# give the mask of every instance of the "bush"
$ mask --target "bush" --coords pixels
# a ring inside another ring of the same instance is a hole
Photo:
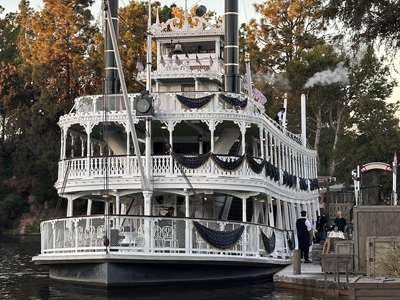
[[[27,225],[25,228],[25,233],[39,233],[40,231],[40,222],[39,220],[35,220],[33,224],[31,225]]]
[[[14,227],[19,221],[19,217],[24,213],[29,212],[29,204],[25,201],[19,197],[13,194],[8,194],[2,199],[0,199],[0,228],[10,229]]]
[[[382,275],[400,277],[400,247],[399,245],[400,239],[399,242],[395,243],[393,247],[389,248],[385,254],[381,256],[379,260],[378,261],[378,267],[379,271]]]

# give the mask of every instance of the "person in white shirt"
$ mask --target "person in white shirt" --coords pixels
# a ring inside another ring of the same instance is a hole
[[[285,111],[285,108],[282,107],[275,117],[275,121],[281,126],[283,126],[283,119]]]
[[[325,242],[323,248],[323,253],[330,253],[331,243],[330,239],[332,238],[336,238],[345,239],[344,235],[342,231],[339,231],[339,229],[337,225],[335,225],[334,224],[333,229],[330,233],[329,231],[328,237]]]

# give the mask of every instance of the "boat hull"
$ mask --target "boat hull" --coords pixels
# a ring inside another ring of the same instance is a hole
[[[198,264],[161,264],[125,263],[110,262],[104,261],[104,262],[80,264],[60,264],[50,266],[50,278],[95,285],[108,286],[120,286],[135,285],[177,283],[188,282],[186,283],[208,282],[249,279],[266,278],[270,277],[275,273],[279,271],[283,267],[277,265],[261,266],[208,265]]]
[[[213,282],[268,278],[288,264],[284,262],[278,264],[274,262],[269,263],[265,263],[225,261],[213,261],[195,260],[189,261],[176,258],[171,258],[167,260],[143,260],[109,259],[105,258],[78,262],[76,261],[54,261],[49,264],[49,278],[77,283],[95,285],[108,287],[115,286],[149,285],[154,284]]]

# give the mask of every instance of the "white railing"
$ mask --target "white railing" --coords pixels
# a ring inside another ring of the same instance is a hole
[[[110,157],[103,157],[75,158],[64,160],[59,162],[59,173],[58,180],[62,182],[65,174],[65,170],[68,170],[68,179],[97,178],[105,178],[106,176],[110,178],[140,176],[140,171],[137,162],[136,156],[114,156]],[[210,176],[248,178],[265,178],[264,172],[258,174],[252,171],[249,165],[245,162],[237,169],[233,171],[227,171],[220,168],[210,159],[201,166],[195,169],[191,169],[178,166],[175,160],[169,155],[152,156],[151,172],[152,176],[181,176],[183,170],[186,176]],[[239,157],[223,156],[218,157],[224,161],[235,160]],[[70,164],[69,171],[67,165]]]
[[[41,222],[41,254],[50,254],[96,252],[106,252],[127,253],[131,254],[136,252],[154,254],[154,253],[197,254],[216,256],[227,255],[238,255],[248,257],[268,257],[289,259],[292,255],[287,240],[287,232],[262,225],[246,223],[199,219],[132,216],[105,216],[65,218]],[[230,249],[217,249],[209,245],[197,232],[194,225],[194,220],[210,229],[221,231],[232,231],[244,225],[244,230],[238,242]],[[260,229],[266,234],[275,233],[276,241],[275,251],[267,255],[261,239]]]
[[[153,105],[156,113],[160,113],[172,111],[176,112],[182,110],[187,111],[187,108],[177,99],[176,94],[183,95],[187,97],[197,98],[206,95],[214,94],[214,96],[209,103],[202,108],[209,111],[234,110],[238,108],[226,102],[220,100],[218,96],[221,92],[213,91],[199,91],[197,92],[183,92],[175,93],[171,92],[159,93],[152,93],[153,99]],[[102,95],[84,96],[76,98],[74,106],[69,114],[89,114],[107,112],[109,117],[113,114],[119,114],[127,111],[126,110],[122,94],[116,94],[112,95]],[[255,101],[249,100],[247,106],[244,108],[240,109],[240,111],[260,114],[264,109],[262,105]],[[131,110],[134,111],[134,98],[140,94],[129,94],[128,96]],[[68,118],[67,114],[61,118]]]

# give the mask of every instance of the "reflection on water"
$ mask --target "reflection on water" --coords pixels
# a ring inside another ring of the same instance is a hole
[[[48,279],[48,267],[35,265],[30,258],[40,252],[40,236],[0,236],[0,299],[30,299],[34,300],[61,299],[94,299],[102,300],[107,299],[120,300],[124,299],[145,300],[185,300],[189,299],[198,300],[202,299],[211,300],[223,299],[236,300],[279,300],[283,299],[294,300],[318,300],[326,299],[332,300],[338,298],[326,298],[322,295],[293,290],[274,289],[272,281],[264,281],[255,283],[211,284],[160,286],[110,289],[107,291],[103,289],[64,283]]]

